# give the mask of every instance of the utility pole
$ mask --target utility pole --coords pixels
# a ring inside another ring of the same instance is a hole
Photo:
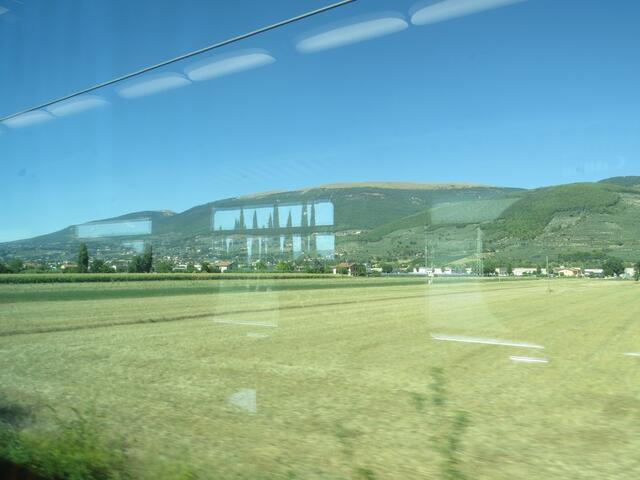
[[[546,265],[547,283],[547,290],[549,294],[551,292],[550,279],[549,260],[548,254],[546,257]]]
[[[482,248],[483,250],[482,243],[482,232],[479,226],[477,229],[476,250],[477,262],[478,277],[483,275],[483,269]]]
[[[425,269],[425,274],[428,286],[429,284],[430,286],[432,282],[432,278],[429,274],[428,267],[428,225],[425,224],[425,244],[424,251],[425,263],[424,261]]]

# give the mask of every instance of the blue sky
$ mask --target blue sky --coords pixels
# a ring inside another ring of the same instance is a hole
[[[96,91],[81,104],[61,105],[41,123],[0,126],[0,157],[3,179],[0,195],[0,242],[45,233],[70,225],[135,211],[165,209],[181,211],[201,203],[252,192],[297,188],[332,182],[379,180],[422,182],[470,182],[510,186],[531,187],[640,173],[640,58],[637,31],[640,3],[633,0],[448,0],[444,2],[360,0],[355,3],[162,70],[129,83]],[[329,3],[325,1],[216,2],[67,0],[63,2],[0,0],[0,113],[1,117],[145,66]]]

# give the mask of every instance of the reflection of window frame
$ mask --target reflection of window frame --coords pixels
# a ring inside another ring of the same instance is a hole
[[[153,231],[153,221],[149,218],[139,218],[130,220],[112,221],[96,222],[81,224],[75,226],[75,237],[83,239],[93,239],[119,237],[139,236],[146,235],[151,235]],[[113,225],[118,225],[142,223],[148,223],[148,231],[142,232],[133,232],[129,231],[125,232],[123,231],[115,233],[81,235],[80,231],[82,227],[91,227]]]
[[[257,230],[262,232],[272,230],[283,230],[295,232],[314,231],[319,227],[325,229],[335,224],[335,207],[332,201],[328,199],[318,199],[308,202],[296,202],[244,205],[236,207],[212,207],[211,218],[211,231],[215,234],[229,234],[241,232],[254,232],[256,229],[247,226],[250,222],[248,217],[253,217],[253,212],[260,210],[274,211],[277,207],[278,211],[278,225],[271,228],[267,227],[259,227]],[[317,211],[318,205],[327,204],[331,206],[331,223],[316,223],[313,225],[302,226],[302,212],[300,212],[300,218],[298,224],[291,227],[286,226],[288,214],[293,211],[293,207],[301,208],[306,204],[307,206],[307,219],[311,216],[310,206],[313,204]],[[238,222],[237,227],[229,228],[224,227],[220,228],[216,227],[216,212],[238,212],[233,221]],[[244,226],[238,224],[242,218]],[[271,215],[272,221],[275,216]]]

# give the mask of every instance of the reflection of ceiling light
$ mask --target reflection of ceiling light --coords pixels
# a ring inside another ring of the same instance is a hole
[[[510,356],[511,360],[516,362],[531,363],[548,363],[548,360],[543,358],[532,357],[518,356]]]
[[[392,16],[383,17],[355,22],[331,29],[324,32],[309,36],[297,43],[297,49],[301,52],[306,53],[310,53],[364,41],[404,30],[409,27],[407,23],[403,18]]]
[[[134,98],[149,95],[184,86],[189,85],[191,82],[181,74],[169,72],[155,75],[151,75],[143,79],[127,83],[118,90],[118,94],[125,98]]]
[[[525,1],[526,0],[445,0],[415,10],[411,17],[411,22],[415,25],[423,25],[435,23],[447,20],[498,8]]]
[[[265,52],[257,51],[253,51],[229,56],[215,57],[198,62],[185,68],[185,72],[189,79],[196,81],[205,80],[235,73],[255,68],[275,62],[275,58]]]
[[[263,27],[216,43],[181,55],[145,68],[98,84],[84,89],[63,97],[67,99],[80,96],[105,87],[128,80],[177,62],[214,50],[250,37],[254,37],[258,35],[305,19],[354,2],[355,0],[339,0],[337,2]],[[146,91],[137,84],[126,85],[117,92],[126,98],[145,95],[168,89],[186,85],[192,82],[179,74],[173,74],[183,79],[165,82],[153,81]],[[24,111],[30,113],[49,106],[61,101],[63,99],[55,99]],[[19,112],[0,118],[0,123],[10,120],[20,116]],[[22,4],[21,0],[12,0],[16,3]],[[5,12],[9,10],[4,7],[0,7]]]
[[[507,340],[487,338],[470,337],[459,335],[431,334],[431,336],[434,340],[445,341],[480,344],[515,347],[528,348],[543,349],[543,346],[526,342],[522,342]]]
[[[80,97],[56,103],[46,108],[46,110],[56,116],[64,116],[107,105],[108,102],[99,96],[88,95],[86,96]]]
[[[41,110],[37,110],[30,112],[26,113],[7,119],[2,122],[5,126],[12,128],[19,128],[28,126],[44,122],[54,118],[52,115],[45,111]]]
[[[152,220],[144,218],[120,221],[89,223],[75,226],[75,235],[79,238],[95,238],[119,236],[128,236],[147,235],[152,233]]]

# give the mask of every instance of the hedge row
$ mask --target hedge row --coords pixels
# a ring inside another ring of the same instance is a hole
[[[90,273],[48,274],[28,274],[0,274],[0,284],[58,283],[110,282],[149,281],[184,280],[240,280],[268,278],[273,279],[297,279],[326,278],[328,274],[284,273],[225,273],[221,274],[183,273],[119,273],[97,274]]]

